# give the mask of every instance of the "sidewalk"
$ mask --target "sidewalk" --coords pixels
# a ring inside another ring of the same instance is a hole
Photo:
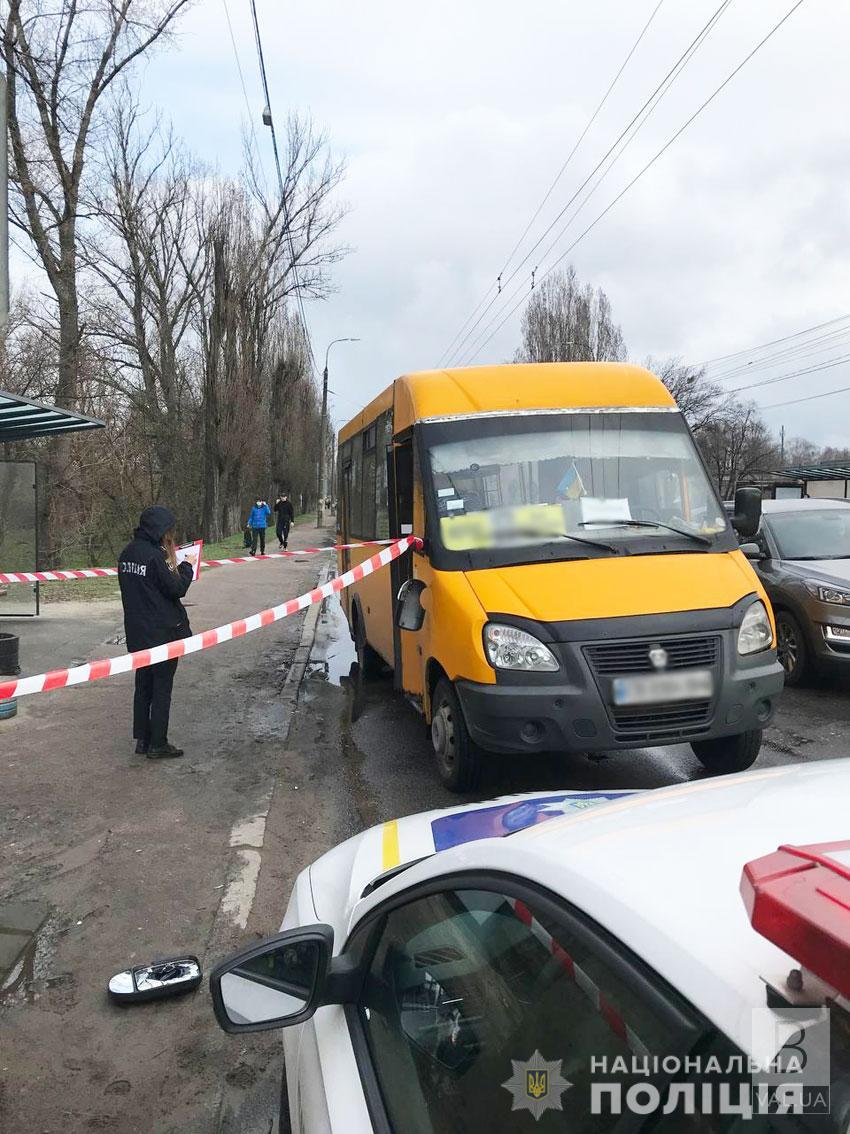
[[[256,1074],[240,1062],[240,1049],[214,1025],[206,982],[198,993],[183,999],[121,1009],[107,1002],[106,981],[116,970],[181,951],[198,954],[205,969],[243,942],[253,903],[252,834],[280,775],[287,700],[280,695],[301,637],[303,613],[180,662],[175,683],[171,738],[187,750],[179,761],[153,762],[134,755],[130,724],[132,674],[20,699],[18,716],[0,724],[0,846],[0,945],[4,903],[35,903],[48,917],[0,1000],[0,1030],[16,1038],[0,1054],[0,1129],[60,1132],[115,1130],[125,1134],[203,1134],[222,1129],[222,1091],[228,1090],[228,1112],[234,1112],[234,1091],[249,1100]],[[193,631],[202,631],[310,590],[334,555],[330,554],[208,570],[186,596]],[[21,662],[24,675],[123,652],[120,606],[110,603],[52,604],[40,620],[4,620],[4,629],[21,634]],[[331,541],[331,532],[304,525],[292,531],[290,550]],[[266,1043],[268,1061],[278,1054],[276,1045]]]

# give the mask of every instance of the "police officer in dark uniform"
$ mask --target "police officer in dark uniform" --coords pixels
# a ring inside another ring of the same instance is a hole
[[[187,592],[194,575],[189,563],[176,564],[175,517],[166,507],[152,506],[143,511],[133,539],[124,549],[119,558],[119,581],[123,606],[127,646],[130,652],[147,649],[192,635],[188,615],[180,600]],[[181,756],[184,751],[168,743],[168,728],[172,689],[177,663],[177,658],[135,670],[133,735],[137,742],[135,751],[152,759]]]

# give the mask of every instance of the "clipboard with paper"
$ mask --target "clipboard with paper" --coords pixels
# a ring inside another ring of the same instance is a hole
[[[191,543],[179,546],[175,549],[176,553],[176,560],[178,565],[183,562],[188,562],[192,568],[193,574],[193,581],[197,581],[200,575],[203,540],[198,540]]]

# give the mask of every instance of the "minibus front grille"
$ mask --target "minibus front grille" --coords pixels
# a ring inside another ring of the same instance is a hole
[[[620,707],[612,709],[615,733],[619,739],[634,739],[652,740],[692,735],[704,730],[711,721],[712,701],[695,701],[663,706]]]
[[[707,636],[627,640],[594,644],[584,648],[584,653],[591,667],[597,676],[606,676],[653,672],[659,667],[653,662],[650,652],[659,647],[666,653],[666,662],[661,668],[667,670],[689,668],[710,668],[716,665],[719,655],[719,636]]]

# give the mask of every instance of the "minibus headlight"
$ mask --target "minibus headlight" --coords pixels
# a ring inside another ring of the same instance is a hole
[[[747,655],[766,649],[772,644],[773,636],[771,624],[766,608],[761,601],[757,600],[750,605],[745,614],[738,633],[737,647],[739,654]]]
[[[559,667],[559,663],[549,648],[532,635],[515,627],[502,624],[489,623],[485,626],[484,633],[485,650],[488,660],[493,667],[498,669],[528,671],[556,671]]]

